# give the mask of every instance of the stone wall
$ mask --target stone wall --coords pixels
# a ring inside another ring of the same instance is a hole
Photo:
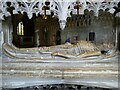
[[[100,12],[98,17],[92,15],[91,13],[87,14],[88,17],[85,16],[85,19],[83,20],[81,18],[75,20],[74,17],[72,17],[70,18],[73,24],[73,27],[66,26],[68,27],[64,28],[66,29],[62,31],[62,43],[64,43],[67,38],[70,37],[71,39],[72,44],[74,41],[75,43],[74,37],[77,36],[78,36],[78,39],[81,40],[89,40],[89,32],[95,32],[95,42],[98,43],[105,43],[103,42],[110,43],[114,43],[115,41],[115,31],[113,25],[114,18],[113,17],[110,13],[101,11],[102,12]],[[77,25],[76,22],[76,20],[78,20],[79,23],[83,22],[82,26],[81,24]],[[86,24],[86,21],[85,23],[84,20],[88,20],[87,23],[87,25],[83,25],[85,24],[84,23]],[[80,15],[79,17],[81,17]],[[70,23],[69,21],[68,23]]]

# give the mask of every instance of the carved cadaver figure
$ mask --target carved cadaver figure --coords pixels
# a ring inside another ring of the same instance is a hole
[[[104,51],[102,48],[99,48],[103,46],[98,45],[98,46],[93,43],[92,43],[88,41],[80,41],[75,44],[67,43],[60,45],[46,47],[42,47],[28,48],[21,48],[21,49],[14,46],[15,45],[4,44],[3,46],[5,54],[13,57],[20,58],[26,58],[30,59],[28,58],[35,59],[53,59],[52,55],[53,56],[55,57],[70,58],[80,58],[84,59],[90,57],[97,57],[97,58],[102,56],[103,57],[110,57],[115,55],[115,50],[113,50],[111,49],[110,45],[105,45],[107,46]],[[111,50],[109,50],[110,48]]]
[[[93,43],[92,43],[88,41],[80,41],[75,44],[67,43],[66,43],[62,45],[60,45],[48,47],[39,48],[39,50],[41,53],[45,52],[49,52],[50,54],[50,51],[52,55],[55,56],[60,56],[66,58],[84,58],[96,56],[102,56],[109,57],[114,56],[115,52],[114,47],[110,44],[106,44],[98,45],[98,46]]]
[[[44,47],[44,49],[43,53],[44,51],[47,52],[52,52],[50,53],[54,56],[61,56],[67,58],[76,58],[80,57],[78,58],[83,57],[94,55],[100,55],[101,53],[101,52],[93,43],[84,41],[79,41],[78,43],[74,44],[66,43],[62,45],[53,46],[49,47],[46,47],[46,51]],[[42,52],[42,48],[38,49]]]

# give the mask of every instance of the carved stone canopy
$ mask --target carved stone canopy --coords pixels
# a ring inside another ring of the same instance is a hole
[[[100,8],[101,9],[104,11],[107,9],[107,11],[113,14],[118,6],[118,4],[120,1],[120,0],[1,0],[0,3],[0,19],[4,20],[4,16],[5,17],[11,16],[11,14],[18,14],[18,12],[21,12],[23,14],[25,12],[26,12],[30,20],[33,16],[33,14],[36,14],[37,17],[39,13],[41,15],[47,14],[45,15],[50,15],[52,11],[52,13],[54,13],[53,17],[57,16],[59,20],[60,26],[60,28],[63,30],[64,29],[66,25],[66,21],[67,17],[71,17],[71,13],[74,14],[84,14],[84,10],[86,9],[90,11],[94,11],[94,15],[97,16],[98,16]],[[49,7],[49,9],[43,10],[43,7],[45,6]],[[77,5],[81,7],[79,8],[73,8]],[[10,12],[9,9],[9,8],[12,8]]]

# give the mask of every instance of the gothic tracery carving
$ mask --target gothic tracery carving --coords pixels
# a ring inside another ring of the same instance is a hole
[[[109,13],[114,13],[115,9],[113,8],[118,6],[117,5],[119,1],[120,0],[109,0],[111,1],[105,0],[100,1],[96,0],[67,0],[69,1],[61,0],[1,0],[0,3],[0,19],[4,19],[4,16],[7,17],[11,15],[9,11],[6,9],[9,8],[7,4],[5,3],[10,2],[11,4],[9,5],[15,9],[11,12],[14,14],[18,14],[16,13],[21,12],[23,15],[23,12],[26,12],[30,20],[33,16],[33,13],[35,13],[37,17],[38,13],[39,14],[41,15],[45,13],[43,12],[42,8],[45,4],[46,1],[50,2],[49,8],[50,7],[49,13],[46,14],[49,15],[51,11],[52,12],[54,13],[53,17],[56,16],[58,17],[60,25],[60,28],[63,30],[65,28],[66,24],[67,20],[66,22],[67,17],[70,17],[71,15],[70,13],[75,11],[74,7],[76,3],[76,2],[80,2],[79,3],[81,6],[80,11],[79,9],[80,13],[78,14],[84,14],[84,10],[87,9],[90,11],[92,10],[94,11],[94,15],[97,16],[98,16],[99,11],[101,8],[104,12],[107,8]]]

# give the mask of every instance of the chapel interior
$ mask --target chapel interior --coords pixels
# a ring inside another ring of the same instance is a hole
[[[118,17],[117,16],[115,21],[114,16],[114,15],[108,12],[101,10],[99,10],[99,15],[98,17],[94,16],[94,15],[93,11],[91,11],[85,10],[83,15],[75,15],[71,13],[72,16],[67,18],[67,22],[64,31],[61,31],[58,20],[57,16],[53,18],[52,15],[46,15],[47,18],[44,18],[44,17],[40,15],[37,17],[34,15],[30,20],[28,17],[26,13],[22,14],[13,15],[10,17],[7,18],[12,18],[13,32],[13,44],[17,46],[18,47],[31,47],[48,46],[52,46],[57,45],[64,44],[66,39],[70,38],[70,42],[73,43],[75,43],[80,40],[91,41],[95,43],[110,43],[114,44],[115,42],[115,30],[114,32],[115,25],[119,26],[120,22],[120,18]],[[118,49],[119,47],[119,37],[120,37],[118,32]],[[17,28],[22,28],[22,30],[21,31]],[[101,28],[99,30],[99,27],[103,27]],[[103,20],[104,18],[104,22]],[[104,30],[104,34],[103,32]],[[19,27],[20,26],[22,27]],[[111,37],[112,36],[114,37]]]
[[[13,1],[9,0],[3,1],[0,1],[0,60],[0,73],[2,82],[0,84],[0,88],[3,90],[119,90],[119,74],[120,42],[120,1],[113,0],[107,1],[108,0],[103,0],[100,2],[97,0],[76,0],[72,1],[58,0],[27,0]]]

